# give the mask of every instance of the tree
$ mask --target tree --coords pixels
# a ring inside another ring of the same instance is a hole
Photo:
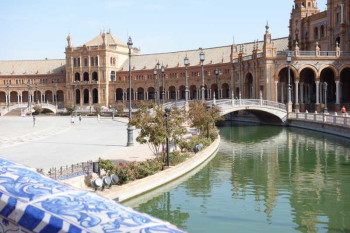
[[[138,112],[134,116],[131,120],[129,124],[136,127],[136,128],[140,129],[140,133],[136,139],[139,143],[143,144],[147,143],[154,154],[158,157],[160,154],[161,148],[164,148],[166,141],[167,136],[171,142],[178,142],[187,131],[183,125],[184,121],[184,113],[177,108],[171,109],[173,110],[169,113],[168,132],[166,129],[165,111],[160,107],[153,105],[153,109],[149,109],[149,104],[141,104]]]
[[[126,106],[122,103],[118,103],[114,105],[113,106],[112,108],[116,110],[119,116],[121,116],[123,114],[125,107]]]
[[[220,114],[220,110],[217,106],[213,105],[206,105],[206,104],[199,101],[200,102],[194,102],[190,103],[188,114],[188,118],[190,121],[191,127],[195,127],[199,130],[201,135],[207,135],[207,131],[209,131],[210,137],[213,139],[212,137],[216,138],[215,134],[216,130],[215,123],[216,122],[223,119],[223,118]]]
[[[34,114],[37,115],[38,115],[43,112],[43,110],[41,106],[37,105],[36,105],[32,108],[35,110]]]

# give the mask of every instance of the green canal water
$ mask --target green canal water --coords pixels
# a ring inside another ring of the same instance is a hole
[[[345,232],[350,233],[350,143],[340,138],[332,138],[326,135],[306,131],[267,126],[238,126],[219,128],[222,139],[219,151],[215,158],[197,173],[170,190],[141,203],[133,203],[132,206],[141,211],[170,222],[189,232],[282,232]]]

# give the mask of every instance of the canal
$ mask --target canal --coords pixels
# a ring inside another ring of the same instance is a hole
[[[132,206],[141,211],[170,222],[189,232],[330,232],[350,232],[350,142],[341,139],[308,131],[268,126],[249,126],[236,125],[219,129],[222,140],[218,154],[200,171],[170,190],[165,192],[146,201],[133,202]]]

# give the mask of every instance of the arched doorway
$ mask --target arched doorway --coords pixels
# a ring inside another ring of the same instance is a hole
[[[75,92],[75,98],[76,96],[75,100],[76,104],[80,104],[80,102],[81,96],[80,97],[81,93],[80,95],[80,91],[78,88]]]
[[[324,104],[325,104],[325,86],[327,86],[326,93],[327,91],[327,101],[328,109],[330,109],[334,110],[336,99],[336,93],[335,76],[334,71],[330,68],[326,68],[322,70],[320,76],[320,102]],[[324,84],[327,83],[327,85]]]
[[[51,102],[52,104],[53,100],[53,94],[51,90],[49,90],[45,92],[45,98],[46,102]]]
[[[176,98],[176,90],[175,86],[170,86],[169,89],[169,99],[175,100]]]
[[[28,91],[23,91],[22,94],[22,102],[28,102],[29,96]]]
[[[117,88],[116,91],[116,100],[118,101],[123,100],[123,90],[121,88]]]
[[[134,91],[132,87],[131,92],[131,100],[134,100]],[[127,90],[127,100],[130,100],[130,96],[129,87]]]
[[[88,89],[84,89],[83,96],[84,94],[83,99],[83,103],[85,104],[89,104],[89,90]]]
[[[0,92],[0,104],[2,105],[6,105],[6,93],[4,92]]]
[[[180,94],[179,99],[184,99],[182,100],[186,99],[186,87],[183,85],[182,84],[179,88]]]
[[[34,91],[34,102],[38,103],[39,102],[41,101],[41,92],[39,91]]]
[[[84,82],[85,81],[89,81],[89,74],[86,72],[84,72],[83,77]]]
[[[254,95],[253,90],[254,92],[253,87],[253,77],[251,73],[249,73],[245,76],[244,89],[244,98],[248,99],[252,99]]]
[[[212,84],[211,87],[211,92],[212,90],[211,96],[212,94],[211,98],[214,98],[214,92],[215,94],[215,98],[218,99],[219,99],[219,93],[217,84]]]
[[[191,85],[190,88],[190,94],[189,98],[192,100],[197,99],[197,90],[195,85]]]
[[[228,84],[227,83],[223,83],[225,84],[222,84],[222,94],[221,98],[227,99],[227,97],[228,99],[230,95],[229,91],[230,89]]]
[[[342,104],[346,103],[350,103],[350,68],[346,68],[342,70],[340,74],[341,92],[341,102]]]
[[[63,103],[64,101],[64,94],[62,90],[58,90],[57,93],[57,102]]]
[[[98,91],[95,87],[95,89],[93,89],[92,94],[93,104],[98,104],[99,101],[98,96]]]
[[[153,87],[149,87],[148,90],[148,99],[151,100],[155,100],[155,89]]]
[[[137,89],[137,100],[144,100],[144,88],[141,88],[141,87]]]
[[[14,104],[18,102],[18,93],[16,91],[12,91],[11,93],[10,91],[10,102]]]
[[[300,73],[300,99],[301,111],[308,110],[308,111],[313,110],[315,110],[316,98],[316,85],[315,83],[316,79],[316,75],[312,69],[310,68],[304,68]]]
[[[80,73],[76,72],[78,73],[75,73],[75,79],[73,80],[77,81],[80,81]]]

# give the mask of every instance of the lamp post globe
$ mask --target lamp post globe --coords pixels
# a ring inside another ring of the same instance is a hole
[[[205,100],[205,92],[204,77],[204,68],[205,54],[202,49],[200,49],[201,51],[199,55],[200,57],[200,61],[202,68],[202,88],[201,86],[202,102],[206,101]]]
[[[133,43],[131,37],[129,37],[127,44],[128,46],[129,52],[128,56],[129,54],[129,112],[128,116],[129,122],[131,121],[132,113],[131,107],[132,105],[131,99],[132,100],[131,82],[132,78],[131,67],[131,51]],[[128,134],[127,139],[128,137],[127,145],[128,147],[134,145],[133,140],[133,127],[129,124],[128,123],[127,134]]]

